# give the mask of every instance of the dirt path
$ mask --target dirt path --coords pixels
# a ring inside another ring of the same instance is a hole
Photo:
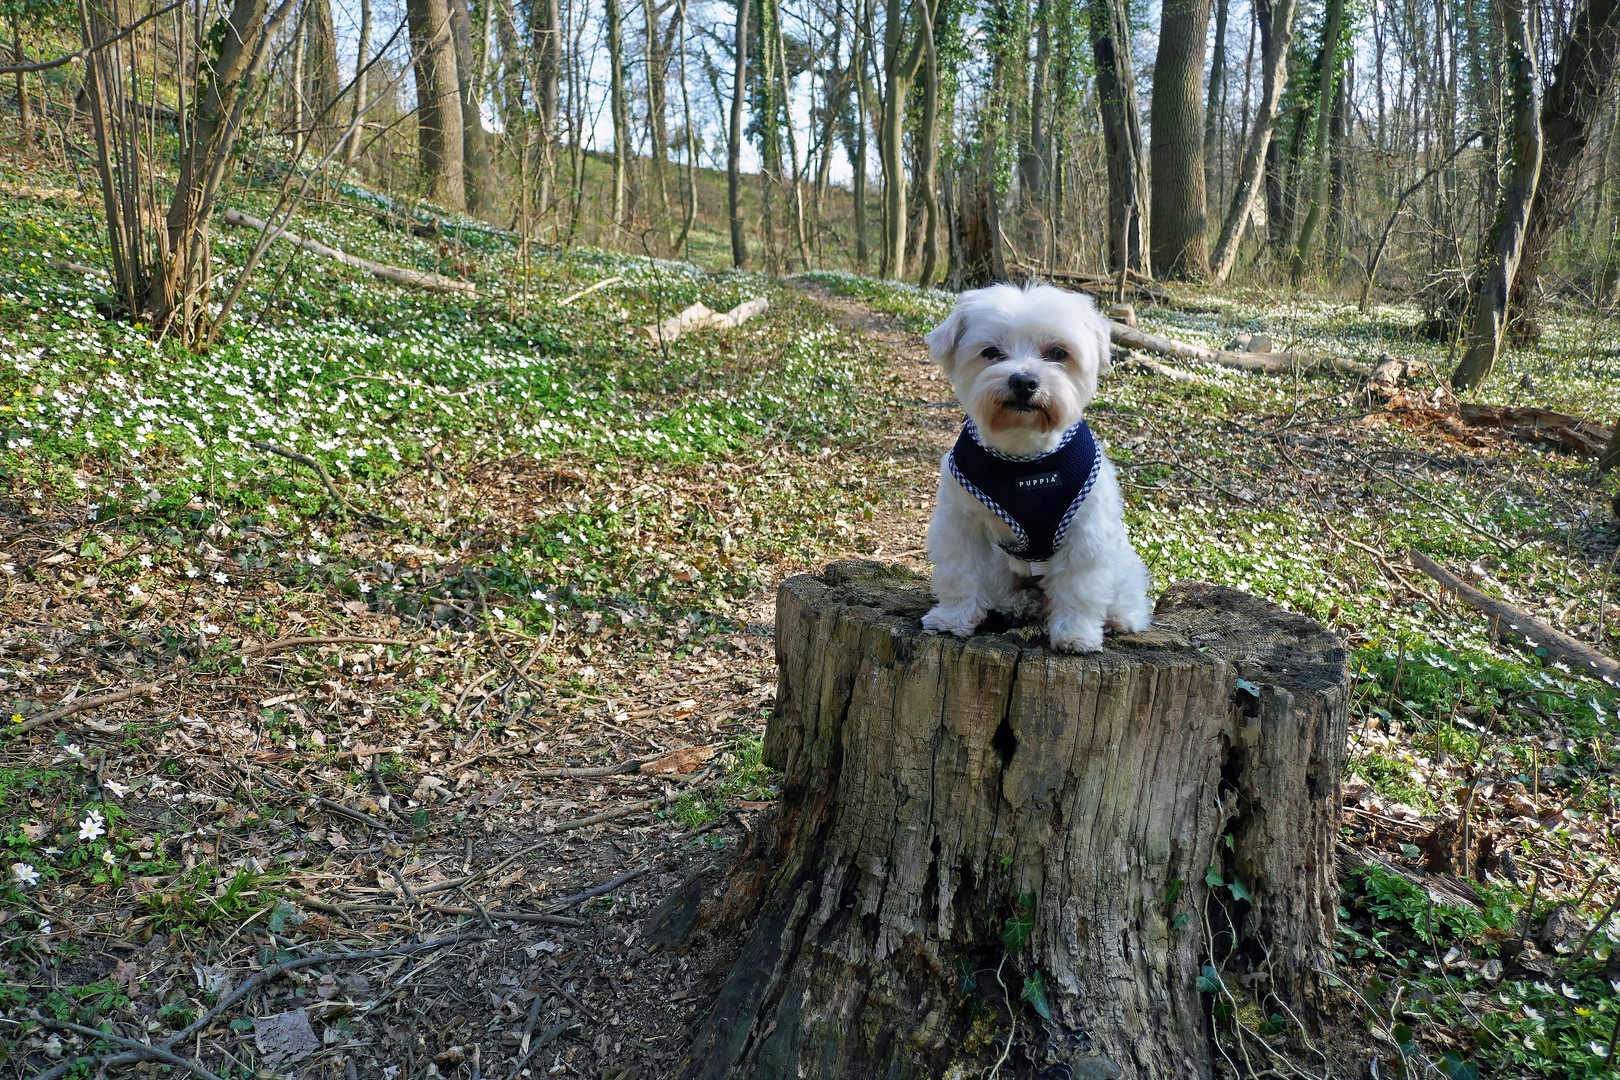
[[[795,286],[827,308],[834,323],[863,335],[875,358],[882,358],[896,379],[894,396],[882,406],[890,411],[889,429],[872,449],[873,457],[893,460],[884,471],[889,505],[874,507],[868,533],[880,542],[870,551],[849,554],[901,563],[918,570],[927,569],[922,544],[935,497],[940,457],[954,440],[961,426],[961,413],[947,381],[932,362],[922,339],[899,319],[873,310],[861,302],[842,297],[814,283],[798,281]]]

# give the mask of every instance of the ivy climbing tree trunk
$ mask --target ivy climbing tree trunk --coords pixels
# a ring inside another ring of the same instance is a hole
[[[1108,220],[1111,267],[1116,271],[1123,267],[1148,275],[1150,269],[1146,214],[1149,199],[1146,155],[1131,47],[1129,17],[1122,0],[1088,0],[1088,29],[1096,75],[1098,105],[1102,123],[1109,184]]]
[[[692,944],[707,930],[747,941],[682,1067],[681,1077],[918,1078],[979,1073],[988,1033],[1009,1031],[1015,1075],[1211,1078],[1216,1064],[1204,989],[1228,993],[1243,1007],[1312,1017],[1320,1006],[1336,928],[1335,842],[1350,683],[1343,645],[1315,622],[1231,589],[1196,583],[1173,585],[1159,601],[1154,632],[1112,638],[1103,652],[1076,657],[1048,651],[1043,625],[981,633],[966,641],[922,632],[919,617],[932,605],[927,583],[901,568],[846,561],[782,584],[777,599],[778,701],[765,738],[765,759],[783,773],[780,812],[727,872],[700,875],[651,914],[645,932],[665,944]]]

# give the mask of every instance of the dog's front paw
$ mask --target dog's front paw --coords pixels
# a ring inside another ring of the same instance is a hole
[[[1051,646],[1058,651],[1074,653],[1095,652],[1101,650],[1103,643],[1103,628],[1100,622],[1074,617],[1056,617],[1051,620],[1049,634]]]
[[[984,617],[984,611],[976,606],[960,607],[949,607],[939,604],[923,617],[922,624],[925,629],[948,633],[964,638],[971,636]]]

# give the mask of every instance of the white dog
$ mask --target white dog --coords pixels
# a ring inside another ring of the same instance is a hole
[[[927,535],[927,552],[934,565],[933,591],[939,603],[922,620],[926,628],[968,637],[990,611],[1019,614],[1024,586],[1036,578],[1046,594],[1051,646],[1070,653],[1100,650],[1105,628],[1134,633],[1150,627],[1149,573],[1125,533],[1117,473],[1091,435],[1082,413],[1095,396],[1099,374],[1110,370],[1108,326],[1088,298],[1047,285],[1019,287],[1003,284],[962,294],[950,316],[926,337],[932,355],[949,379],[969,418],[955,446],[943,459],[937,503]]]

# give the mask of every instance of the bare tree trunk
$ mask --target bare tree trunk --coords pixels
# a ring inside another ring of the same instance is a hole
[[[32,147],[34,140],[32,104],[27,90],[24,73],[19,71],[15,73],[15,89],[20,125],[20,148],[27,149]],[[18,65],[25,63],[20,17],[14,10],[10,18],[13,41],[13,52]]]
[[[884,263],[880,271],[884,278],[901,279],[905,272],[906,180],[903,157],[903,142],[906,101],[923,59],[925,34],[919,30],[908,54],[903,56],[905,15],[909,6],[901,0],[887,0],[884,51],[885,76],[881,117],[880,156],[884,181]],[[940,0],[922,0],[932,8],[924,20],[929,22]]]
[[[1026,149],[1021,161],[1023,195],[1026,206],[1038,206],[1044,192],[1048,167],[1048,138],[1053,101],[1049,85],[1051,61],[1051,0],[1037,0],[1035,56],[1028,101],[1029,125]]]
[[[1512,128],[1510,144],[1512,166],[1508,181],[1502,189],[1491,236],[1475,275],[1476,289],[1468,348],[1449,381],[1458,391],[1471,391],[1483,383],[1492,373],[1501,347],[1507,319],[1509,298],[1524,242],[1527,222],[1539,179],[1543,147],[1536,54],[1525,15],[1524,0],[1501,0]]]
[[[562,31],[558,0],[532,0],[529,16],[530,31],[536,56],[535,96],[540,132],[541,159],[537,173],[538,191],[537,210],[542,215],[548,212],[555,197],[556,150],[558,135],[559,80],[561,71]]]
[[[623,21],[619,0],[605,0],[610,66],[610,105],[614,139],[612,193],[612,222],[621,227],[626,227],[626,198],[629,166],[630,142],[628,107],[623,44]]]
[[[697,165],[697,143],[689,90],[686,37],[688,31],[687,14],[687,0],[679,0],[679,32],[675,37],[680,44],[680,84],[685,132],[685,197],[682,227],[673,248],[676,254],[685,254],[688,239],[696,217],[697,207],[696,173]]]
[[[854,59],[856,74],[855,90],[857,105],[853,147],[848,147],[854,160],[854,172],[852,190],[854,205],[854,227],[856,235],[856,267],[864,273],[870,261],[868,233],[868,186],[870,122],[870,105],[874,96],[870,81],[868,64],[872,61],[871,9],[873,0],[864,0],[856,28],[857,47]]]
[[[1150,162],[1153,196],[1151,208],[1152,258],[1158,272],[1169,277],[1198,280],[1209,276],[1208,228],[1202,154],[1204,57],[1210,14],[1210,0],[1166,0],[1162,6],[1159,43],[1153,79]]]
[[[743,134],[743,116],[746,99],[748,32],[748,18],[751,0],[738,0],[734,40],[734,79],[730,111],[727,167],[728,209],[733,266],[741,268],[747,265],[748,255],[741,205],[741,181],[740,164]]]
[[[644,55],[646,68],[648,111],[648,127],[651,146],[650,170],[653,193],[657,199],[664,225],[662,231],[668,240],[673,235],[672,214],[667,175],[668,169],[667,96],[665,86],[668,74],[668,63],[662,47],[657,0],[643,0],[645,44]]]
[[[363,147],[363,139],[358,120],[366,104],[371,45],[372,17],[371,0],[361,0],[361,15],[356,55],[356,76],[353,89],[353,106],[350,113],[351,132],[343,157],[346,166],[352,167]]]
[[[1309,209],[1303,223],[1291,263],[1291,279],[1297,286],[1304,278],[1309,250],[1326,201],[1331,131],[1336,87],[1341,67],[1337,56],[1344,12],[1344,0],[1327,0],[1321,48],[1321,68],[1317,92],[1315,137],[1314,142],[1315,159],[1311,166]]]
[[[1592,137],[1603,102],[1614,102],[1617,63],[1620,59],[1620,0],[1589,0],[1575,15],[1542,107],[1541,118],[1544,146],[1541,171],[1527,226],[1520,262],[1511,293],[1512,329],[1528,337],[1536,336],[1533,317],[1540,269],[1557,237],[1573,213],[1580,190],[1578,165]]]
[[[198,97],[190,138],[182,153],[175,193],[167,215],[163,261],[158,273],[150,275],[146,302],[154,326],[166,328],[178,322],[182,340],[191,341],[206,316],[210,247],[208,226],[220,185],[233,160],[232,151],[246,115],[258,92],[257,81],[272,42],[292,8],[292,0],[286,0],[267,17],[265,0],[236,0],[229,17],[216,63],[200,67],[206,87]]]
[[[1328,216],[1326,250],[1329,263],[1336,275],[1338,271],[1348,225],[1346,203],[1348,192],[1348,169],[1347,154],[1349,147],[1350,123],[1350,107],[1354,59],[1353,54],[1336,84],[1330,136],[1328,177]]]
[[[307,54],[305,62],[305,85],[303,95],[312,127],[330,114],[330,107],[336,100],[340,86],[335,28],[331,0],[308,0],[305,15]],[[332,145],[330,122],[325,130],[310,130],[307,135],[312,145],[324,151]]]
[[[793,188],[793,205],[796,236],[802,269],[809,270],[808,248],[805,227],[802,184],[796,136],[789,91],[789,77],[780,3],[774,4],[774,45],[777,56],[778,79],[781,95],[782,121],[786,131]]]
[[[921,72],[923,83],[923,112],[921,120],[918,182],[925,209],[924,237],[919,284],[924,289],[932,285],[937,264],[937,235],[939,227],[939,199],[937,173],[939,142],[938,123],[939,101],[939,78],[935,28],[928,5],[924,3],[918,6],[925,20],[921,31],[925,47],[925,57]]]
[[[455,211],[466,207],[463,149],[462,114],[458,97],[459,84],[447,0],[407,0],[406,8],[413,51],[418,55],[415,71],[417,90],[418,136],[422,171],[428,199]]]
[[[1271,150],[1278,108],[1285,85],[1295,9],[1294,0],[1278,0],[1273,4],[1265,4],[1255,10],[1262,29],[1262,93],[1248,137],[1232,198],[1212,260],[1212,275],[1217,282],[1225,282],[1234,266],[1243,235],[1262,188],[1262,173]]]
[[[1212,214],[1220,212],[1220,150],[1221,146],[1220,129],[1224,113],[1226,46],[1229,0],[1215,0],[1215,28],[1206,101],[1203,149],[1206,180],[1206,198],[1210,201]]]
[[[1089,0],[1089,33],[1096,74],[1098,103],[1102,124],[1109,182],[1107,210],[1111,267],[1116,271],[1123,267],[1148,275],[1150,267],[1146,212],[1149,204],[1147,165],[1131,50],[1130,26],[1123,0]]]
[[[449,11],[458,77],[458,102],[462,119],[464,186],[468,208],[473,215],[488,218],[495,212],[494,176],[488,134],[484,129],[480,96],[482,92],[473,46],[468,0],[449,0]]]

